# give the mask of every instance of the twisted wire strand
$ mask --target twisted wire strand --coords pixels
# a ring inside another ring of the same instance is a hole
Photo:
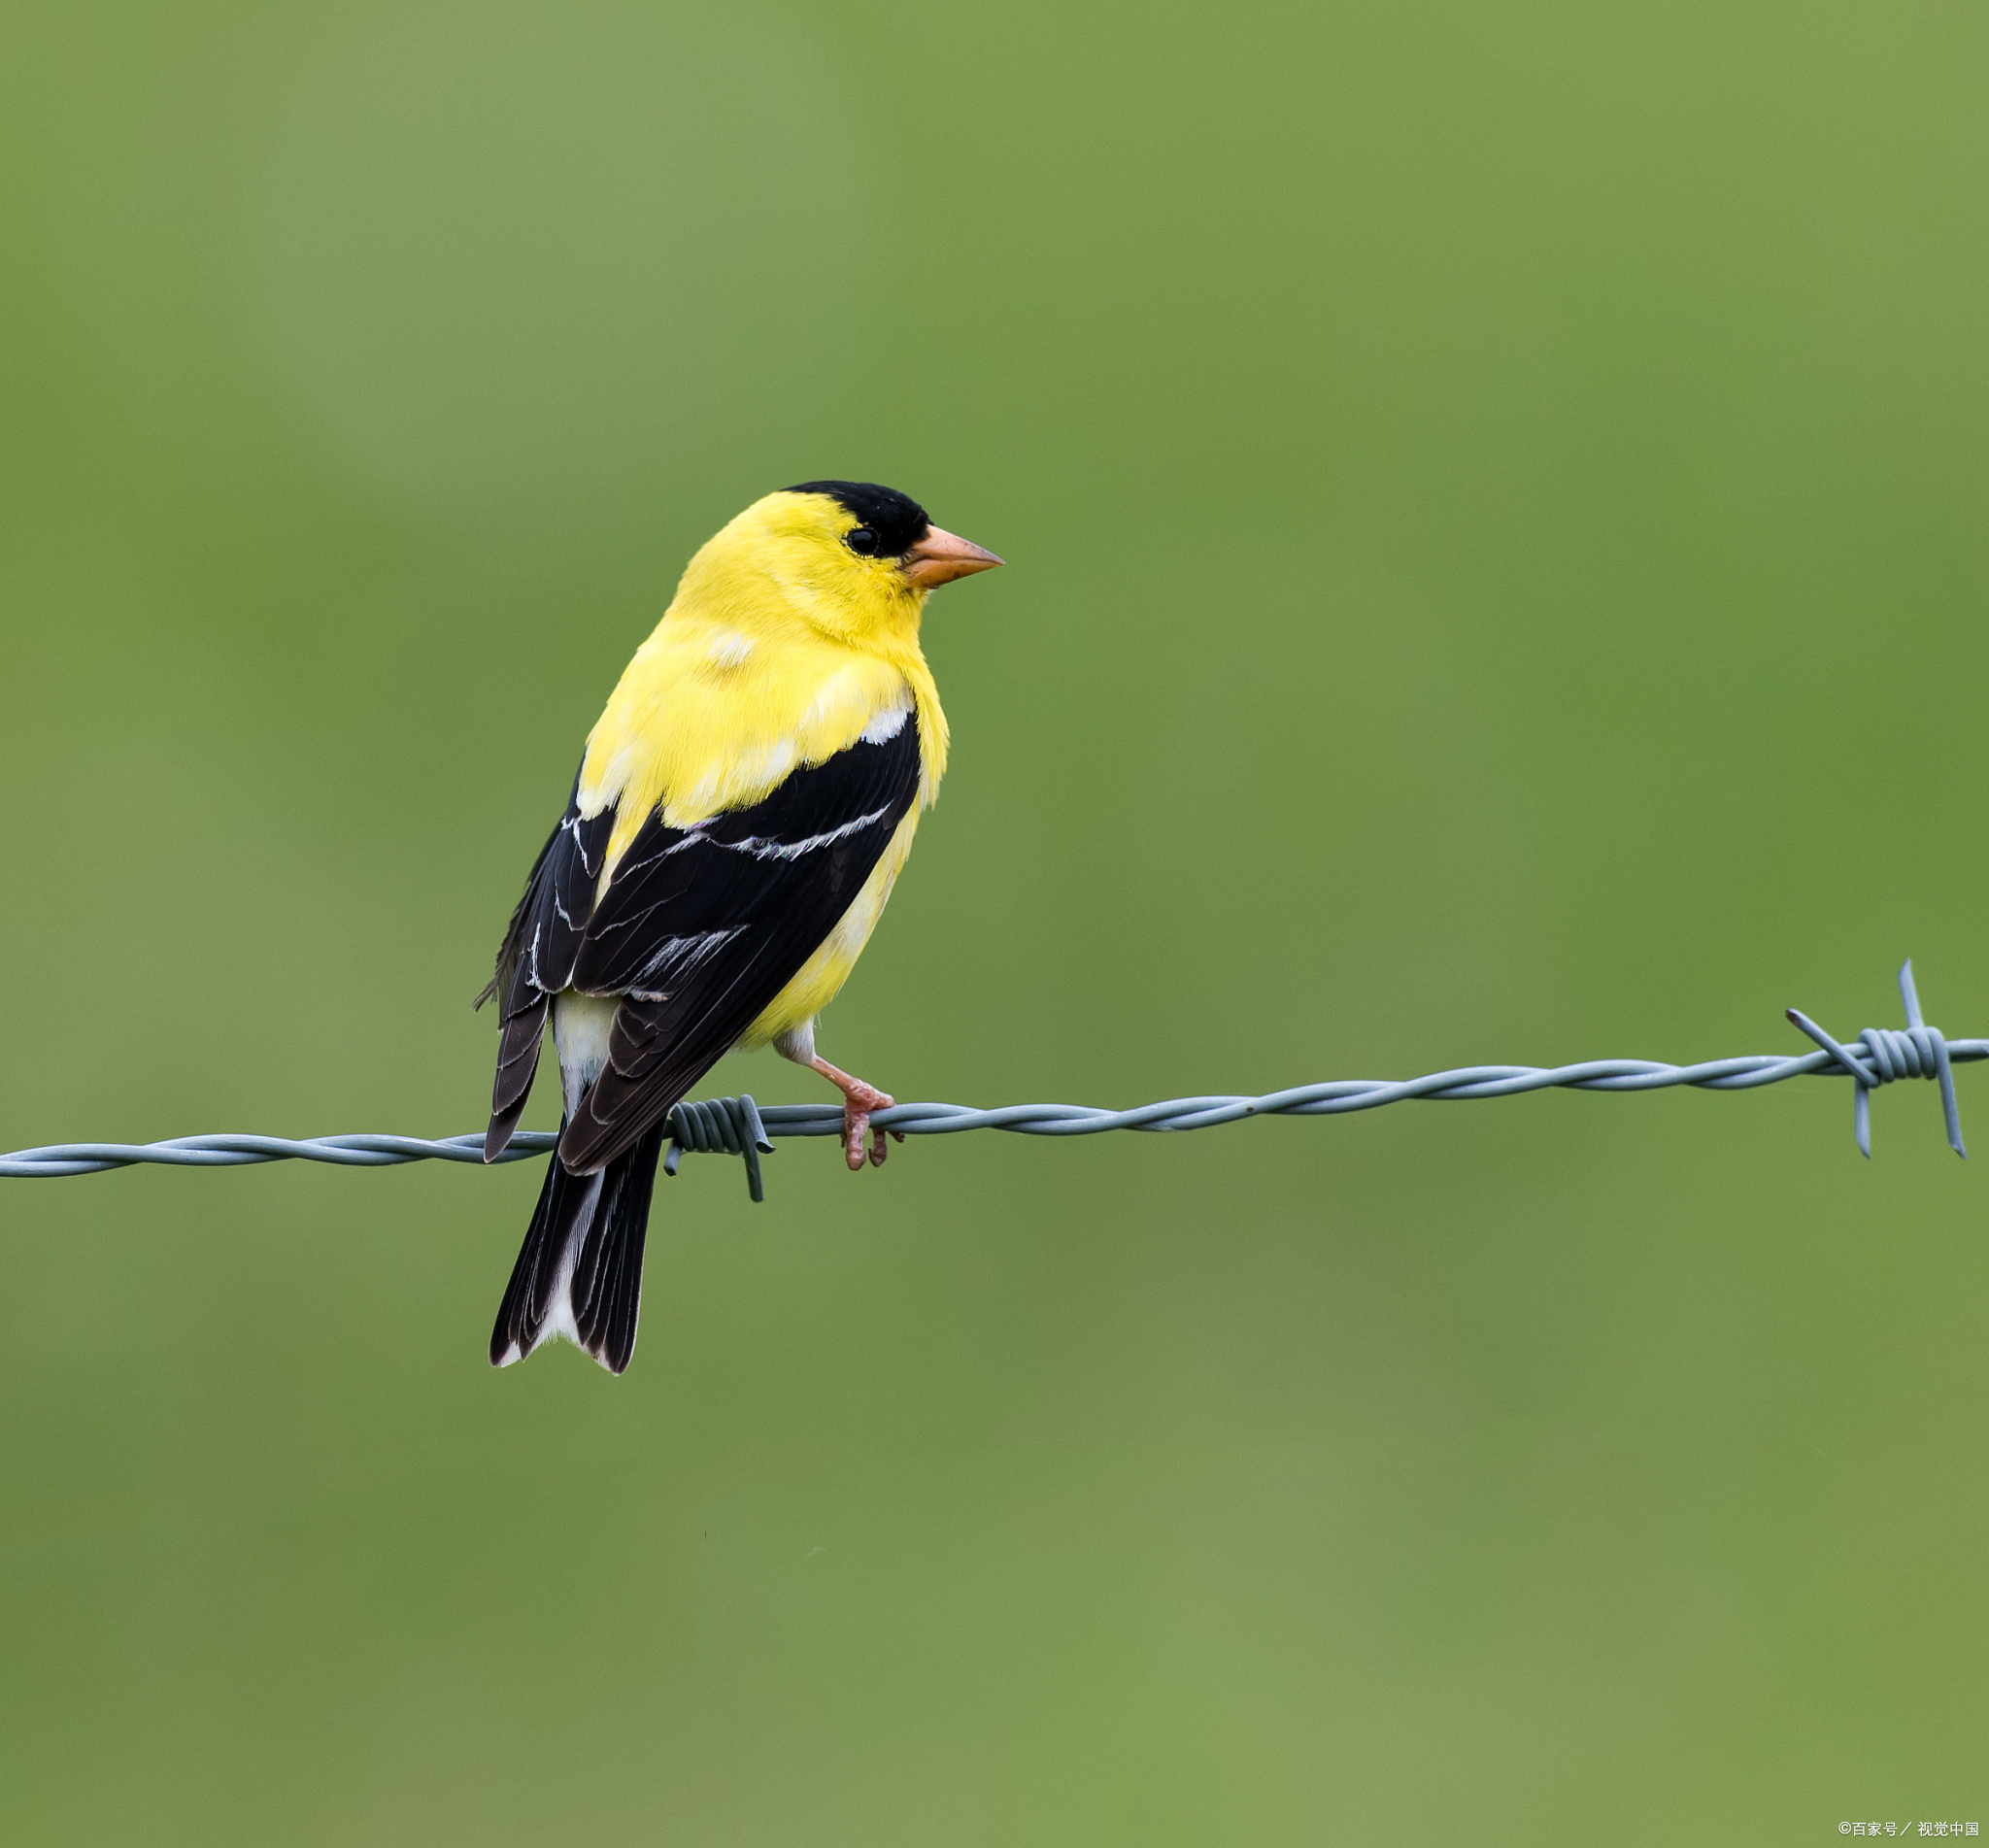
[[[982,1108],[940,1102],[907,1102],[872,1115],[872,1125],[909,1136],[998,1129],[1028,1135],[1072,1136],[1122,1130],[1174,1132],[1211,1127],[1258,1117],[1341,1115],[1401,1102],[1483,1100],[1550,1089],[1641,1092],[1683,1086],[1719,1092],[1751,1090],[1805,1075],[1854,1079],[1854,1127],[1861,1152],[1870,1156],[1870,1093],[1878,1086],[1912,1077],[1939,1082],[1950,1146],[1964,1156],[1951,1066],[1989,1058],[1989,1039],[1948,1040],[1922,1020],[1908,960],[1898,977],[1909,1023],[1905,1029],[1868,1028],[1848,1047],[1793,1008],[1788,1017],[1816,1042],[1819,1050],[1797,1056],[1742,1056],[1683,1066],[1639,1059],[1601,1059],[1548,1068],[1512,1065],[1466,1066],[1402,1081],[1332,1080],[1253,1096],[1220,1094],[1173,1098],[1124,1110],[1061,1103],[1029,1103]],[[85,1143],[55,1145],[0,1156],[0,1177],[51,1177],[91,1173],[142,1163],[227,1168],[295,1159],[357,1167],[385,1167],[429,1159],[483,1164],[483,1131],[433,1140],[395,1135],[350,1134],[299,1139],[213,1133],[146,1144]],[[774,1152],[774,1138],[841,1136],[845,1121],[840,1107],[826,1104],[759,1106],[748,1095],[680,1103],[670,1114],[671,1142],[663,1166],[673,1176],[684,1153],[725,1153],[743,1157],[752,1199],[764,1199],[760,1157]],[[549,1153],[558,1138],[552,1132],[520,1131],[497,1160],[508,1163]]]

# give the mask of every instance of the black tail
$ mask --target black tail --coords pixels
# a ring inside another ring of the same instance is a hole
[[[628,1366],[636,1340],[644,1246],[657,1166],[669,1127],[660,1124],[597,1174],[576,1175],[552,1154],[542,1191],[496,1318],[489,1350],[491,1364],[503,1367],[530,1354],[545,1338],[564,1334],[617,1375]]]

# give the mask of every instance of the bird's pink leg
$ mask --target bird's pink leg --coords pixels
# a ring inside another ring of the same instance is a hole
[[[812,1057],[804,1062],[834,1085],[844,1093],[844,1155],[850,1170],[860,1173],[866,1161],[865,1141],[870,1141],[866,1159],[872,1166],[881,1166],[886,1159],[886,1131],[882,1128],[870,1129],[869,1119],[872,1112],[892,1107],[893,1097],[837,1068],[819,1057]],[[901,1142],[902,1134],[892,1132]]]

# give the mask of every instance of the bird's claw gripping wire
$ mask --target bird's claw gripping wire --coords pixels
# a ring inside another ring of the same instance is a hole
[[[1939,1031],[1924,1022],[1908,958],[1899,969],[1898,979],[1907,1022],[1905,1030],[1869,1027],[1860,1032],[1858,1043],[1863,1055],[1841,1044],[1798,1009],[1787,1009],[1787,1018],[1832,1056],[1854,1082],[1854,1134],[1859,1150],[1868,1159],[1871,1155],[1870,1099],[1872,1089],[1905,1078],[1936,1079],[1940,1089],[1948,1144],[1960,1158],[1968,1157],[1961,1130],[1948,1044]]]
[[[759,1157],[776,1152],[751,1094],[691,1102],[683,1101],[672,1108],[667,1121],[672,1138],[662,1163],[665,1174],[674,1177],[682,1155],[687,1152],[734,1154],[744,1159],[750,1197],[756,1204],[765,1200]]]

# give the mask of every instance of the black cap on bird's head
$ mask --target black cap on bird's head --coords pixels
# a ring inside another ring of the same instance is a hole
[[[821,495],[835,501],[854,517],[856,523],[842,540],[858,555],[896,559],[905,578],[922,590],[1003,563],[998,555],[933,525],[924,509],[909,496],[882,485],[835,480],[823,480],[794,485],[783,492]]]
[[[795,485],[783,491],[825,495],[840,503],[875,540],[870,555],[901,556],[931,523],[925,510],[909,496],[881,485],[833,480],[822,480]]]

